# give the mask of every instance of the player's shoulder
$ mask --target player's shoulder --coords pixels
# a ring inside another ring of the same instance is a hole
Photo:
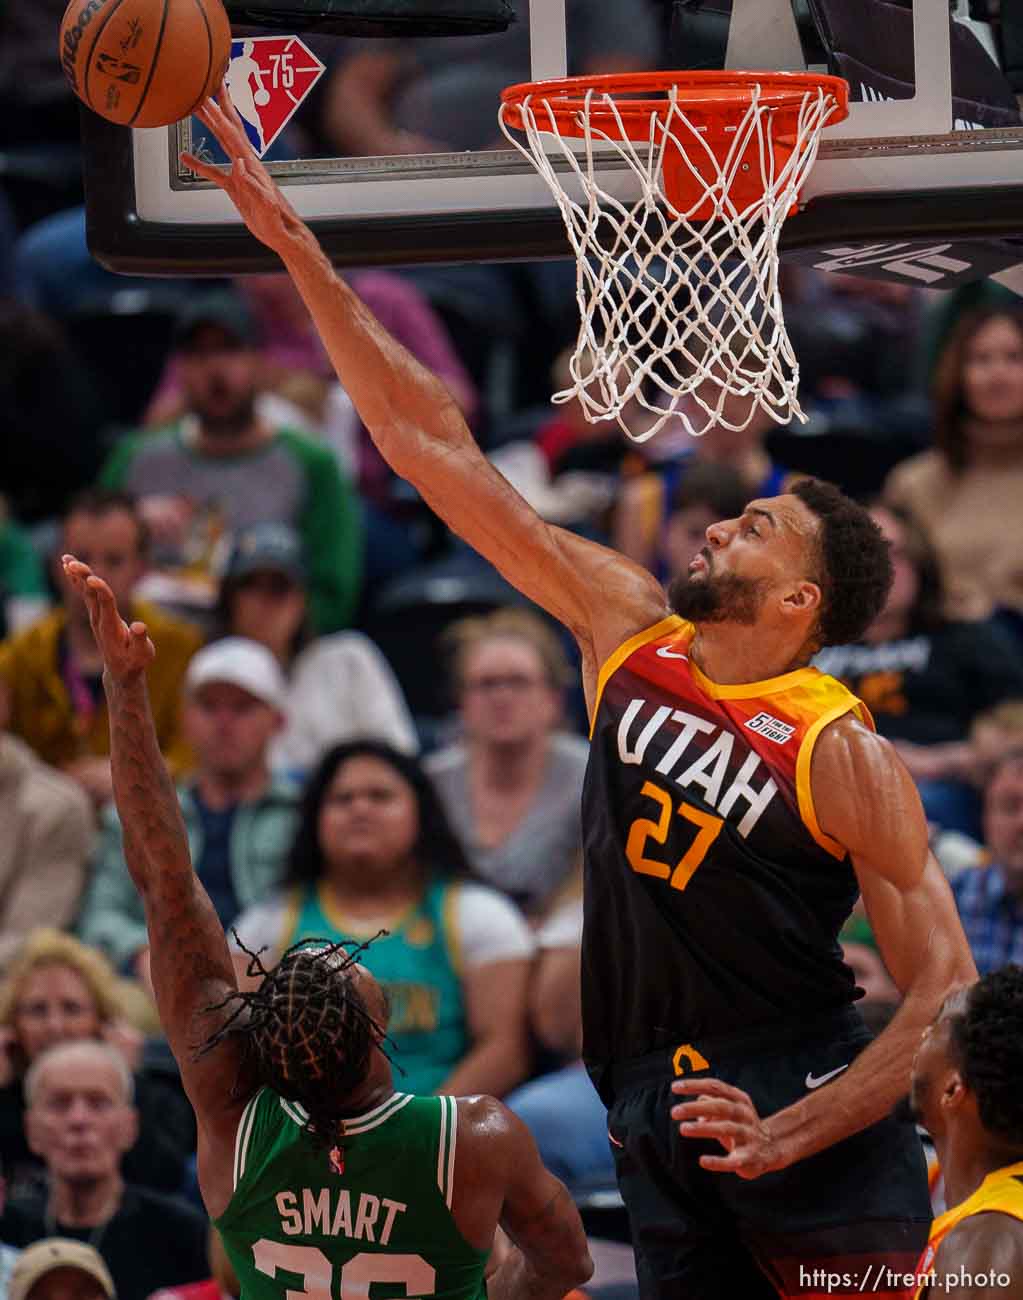
[[[960,1276],[962,1271],[973,1274],[993,1272],[1007,1275],[1013,1279],[1023,1279],[1023,1220],[999,1210],[988,1210],[967,1216],[949,1232],[939,1249],[933,1267],[937,1275]]]
[[[899,763],[896,752],[890,741],[879,735],[850,709],[824,726],[816,741],[813,753],[813,779],[823,778],[829,781],[834,779],[869,780],[885,776]]]
[[[512,1112],[498,1099],[488,1094],[472,1094],[455,1097],[459,1121],[460,1132],[464,1128],[466,1132],[480,1136],[500,1135],[505,1131],[509,1119],[514,1119]]]
[[[479,1094],[456,1097],[459,1151],[467,1148],[488,1164],[500,1166],[502,1159],[512,1159],[526,1129],[523,1123],[504,1103],[490,1095]]]
[[[845,714],[824,728],[814,748],[810,773],[812,792],[821,829],[854,856],[888,864],[884,874],[902,864],[914,863],[926,853],[927,827],[916,786],[890,741],[879,736],[852,714]],[[915,843],[920,853],[911,850]]]

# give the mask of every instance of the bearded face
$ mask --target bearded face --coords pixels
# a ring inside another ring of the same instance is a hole
[[[715,573],[714,555],[708,546],[699,551],[704,565],[676,575],[668,589],[669,604],[674,613],[693,623],[732,623],[749,626],[757,622],[767,593],[768,579],[742,576],[732,573]]]

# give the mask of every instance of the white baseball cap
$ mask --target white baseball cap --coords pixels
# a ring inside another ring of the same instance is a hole
[[[265,646],[250,639],[238,637],[227,637],[212,643],[197,652],[190,661],[185,678],[185,689],[190,694],[210,683],[227,683],[242,689],[280,712],[285,712],[287,688],[284,676],[276,658]]]

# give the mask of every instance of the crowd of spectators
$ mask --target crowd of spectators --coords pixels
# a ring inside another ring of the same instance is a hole
[[[217,1276],[211,1298],[232,1288],[196,1197],[194,1124],[150,998],[146,929],[112,805],[108,730],[98,657],[85,612],[56,561],[70,550],[109,582],[123,610],[146,623],[158,651],[148,679],[160,744],[176,778],[194,864],[233,943],[242,984],[307,937],[354,940],[392,999],[391,1042],[399,1089],[500,1094],[529,1122],[552,1169],[581,1191],[613,1181],[601,1105],[581,1066],[579,952],[582,924],[580,795],[587,750],[574,652],[561,632],[464,548],[379,458],[286,276],[249,277],[212,286],[139,281],[138,341],[155,318],[166,326],[151,354],[126,354],[134,319],[117,296],[133,286],[90,266],[84,253],[71,96],[45,57],[64,0],[9,0],[0,12],[0,177],[0,295],[0,1171],[0,1287],[16,1250],[11,1296],[44,1295],[48,1269],[78,1269],[91,1295],[131,1300]],[[351,285],[401,342],[441,378],[492,459],[546,517],[604,542],[668,579],[693,556],[709,524],[810,471],[867,500],[891,545],[896,577],[888,605],[859,644],[829,649],[816,660],[860,694],[916,779],[981,972],[1023,957],[1023,308],[996,287],[950,295],[786,268],[782,282],[810,425],[798,436],[758,416],[741,432],[715,428],[694,441],[679,422],[642,446],[546,398],[564,383],[575,301],[571,265],[352,272]],[[439,41],[338,42],[327,51],[328,75],[294,128],[297,149],[376,153],[488,147],[497,141],[482,106],[529,71],[523,24],[496,50]],[[626,70],[656,62],[666,9],[654,0],[568,1],[575,70]],[[845,928],[846,951],[875,1025],[892,1015],[899,996],[859,910]],[[15,43],[31,105],[13,87]]]

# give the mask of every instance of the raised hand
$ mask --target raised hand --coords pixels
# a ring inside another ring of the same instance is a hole
[[[134,622],[129,626],[120,615],[115,599],[108,585],[93,573],[89,566],[70,555],[64,555],[62,561],[65,574],[85,600],[94,637],[102,655],[106,671],[114,681],[124,681],[142,674],[156,654],[144,623]]]
[[[214,184],[229,196],[252,234],[274,251],[281,251],[283,244],[303,223],[276,185],[250,145],[241,120],[231,100],[226,86],[222,84],[216,97],[206,100],[196,114],[217,140],[230,161],[230,169],[200,160],[191,153],[182,153],[181,160],[194,172]]]

